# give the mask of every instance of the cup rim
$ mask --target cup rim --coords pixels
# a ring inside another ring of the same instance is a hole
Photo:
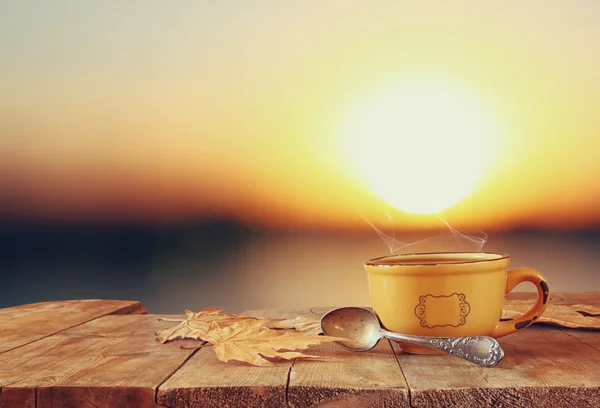
[[[469,264],[477,263],[494,262],[510,258],[508,253],[492,251],[472,252],[449,251],[447,252],[422,252],[402,254],[392,254],[369,259],[365,263],[366,266],[384,267],[401,266],[436,266],[441,264],[446,265]],[[390,258],[394,259],[411,256],[434,255],[450,255],[453,254],[486,254],[499,255],[499,257],[488,259],[479,259],[444,262],[433,262],[429,263],[425,261],[422,263],[391,263],[379,262],[383,259]]]

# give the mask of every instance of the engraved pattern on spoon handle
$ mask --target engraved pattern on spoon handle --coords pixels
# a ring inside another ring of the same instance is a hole
[[[445,338],[431,339],[436,349],[448,352],[448,353],[485,367],[494,367],[503,359],[504,353],[502,348],[496,339],[484,336],[475,336],[471,337]]]
[[[403,335],[382,330],[382,335],[388,338],[439,350],[485,367],[493,367],[499,363],[504,357],[504,353],[502,348],[495,338],[484,336],[460,337],[431,337],[425,336]]]

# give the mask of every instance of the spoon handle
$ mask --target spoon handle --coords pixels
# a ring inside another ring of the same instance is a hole
[[[502,348],[496,339],[485,336],[459,337],[432,337],[426,336],[404,335],[382,330],[382,336],[391,339],[439,350],[485,367],[493,367],[499,363],[504,357],[504,353]]]

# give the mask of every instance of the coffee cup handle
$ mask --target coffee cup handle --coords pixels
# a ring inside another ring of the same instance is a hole
[[[543,276],[536,270],[529,268],[517,268],[512,270],[508,271],[507,276],[506,293],[511,292],[519,283],[527,281],[531,282],[536,286],[538,296],[536,304],[526,313],[514,319],[507,321],[500,321],[493,331],[489,336],[496,338],[504,336],[525,328],[530,325],[542,315],[546,308],[550,297],[550,290],[547,282]]]

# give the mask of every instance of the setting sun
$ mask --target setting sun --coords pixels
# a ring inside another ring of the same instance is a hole
[[[341,131],[341,146],[344,157],[372,191],[392,206],[407,212],[419,214],[436,213],[456,204],[467,195],[494,158],[494,145],[498,131],[490,110],[480,98],[465,88],[445,83],[427,81],[387,85],[362,98],[349,112]]]

